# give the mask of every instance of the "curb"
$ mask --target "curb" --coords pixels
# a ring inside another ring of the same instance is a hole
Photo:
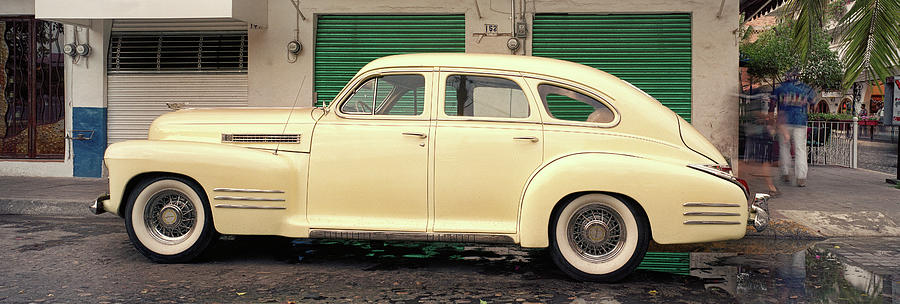
[[[89,209],[90,201],[70,201],[48,200],[22,199],[16,199],[0,198],[0,214],[11,215],[67,216],[94,216]]]

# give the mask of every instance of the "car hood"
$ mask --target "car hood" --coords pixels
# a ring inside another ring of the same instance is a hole
[[[301,152],[309,152],[310,136],[315,123],[324,112],[321,108],[248,108],[224,108],[184,109],[162,115],[153,122],[150,128],[148,140],[171,140],[229,144],[251,148],[272,149]]]

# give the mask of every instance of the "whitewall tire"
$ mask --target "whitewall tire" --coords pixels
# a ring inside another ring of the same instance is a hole
[[[649,244],[650,237],[649,224],[644,214],[633,205],[612,195],[593,193],[577,197],[556,208],[551,219],[550,227],[551,255],[558,267],[568,275],[578,280],[591,281],[612,282],[620,280],[634,271],[642,260]]]
[[[207,197],[198,184],[184,178],[171,176],[162,176],[143,180],[129,194],[125,215],[127,231],[130,239],[137,250],[153,261],[163,263],[177,263],[190,261],[198,256],[209,246],[215,234]]]

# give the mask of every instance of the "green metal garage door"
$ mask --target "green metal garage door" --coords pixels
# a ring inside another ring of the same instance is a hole
[[[330,102],[359,69],[372,60],[380,57],[397,54],[431,52],[465,52],[465,19],[463,15],[318,15],[315,51],[315,89],[317,93],[317,106]]]
[[[688,121],[691,120],[691,19],[689,14],[629,14],[595,15],[538,14],[534,16],[533,35],[533,55],[568,60],[603,70],[631,83],[648,93]],[[585,117],[590,113],[582,113]],[[563,108],[567,105],[557,105]]]

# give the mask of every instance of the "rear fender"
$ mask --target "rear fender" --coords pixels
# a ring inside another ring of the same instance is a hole
[[[700,242],[743,238],[748,210],[747,201],[742,189],[730,182],[682,165],[628,155],[597,152],[589,152],[565,156],[550,162],[536,172],[527,185],[523,196],[519,226],[520,239],[522,247],[545,247],[549,245],[548,230],[551,215],[556,205],[564,202],[565,197],[584,192],[599,192],[615,194],[630,198],[644,210],[649,220],[653,239],[661,244]],[[708,202],[737,204],[739,206],[709,210],[682,206],[688,202]],[[715,220],[742,221],[741,225],[685,225],[685,220]],[[731,212],[739,215],[724,217],[698,217],[683,215],[689,211]]]

